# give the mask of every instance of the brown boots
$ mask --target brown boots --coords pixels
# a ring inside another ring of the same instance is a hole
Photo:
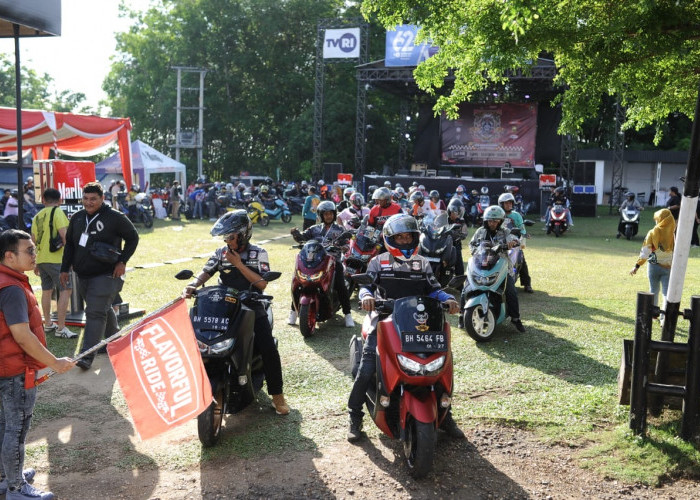
[[[272,400],[275,410],[278,415],[286,415],[290,413],[290,409],[285,400],[284,395],[280,393],[281,394],[272,395]]]

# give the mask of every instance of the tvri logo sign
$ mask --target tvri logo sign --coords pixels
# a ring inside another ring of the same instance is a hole
[[[323,46],[323,59],[344,58],[359,58],[360,54],[360,28],[347,28],[343,29],[329,29],[325,30]]]

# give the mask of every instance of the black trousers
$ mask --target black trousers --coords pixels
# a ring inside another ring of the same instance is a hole
[[[506,314],[514,320],[520,319],[518,298],[513,277],[509,274],[507,278],[505,293],[506,309]]]
[[[344,315],[351,313],[350,297],[344,281],[344,267],[338,258],[336,262],[334,284],[335,289],[338,295],[339,301]]]
[[[281,362],[277,346],[275,345],[270,325],[266,315],[256,314],[256,319],[254,325],[254,347],[256,352],[260,353],[263,361],[263,369],[267,385],[267,389],[269,396],[283,393],[283,386]]]
[[[455,276],[460,276],[465,273],[464,262],[462,252],[462,246],[460,241],[459,245],[454,244],[454,248],[456,253],[455,270]]]
[[[529,269],[526,261],[524,252],[522,252],[523,258],[521,267],[519,272],[519,276],[520,284],[524,287],[531,286],[531,278],[529,273]]]

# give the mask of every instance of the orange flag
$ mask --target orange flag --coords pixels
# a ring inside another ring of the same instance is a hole
[[[181,298],[158,313],[145,318],[123,337],[107,344],[107,350],[118,381],[126,400],[137,431],[142,439],[148,439],[179,425],[198,415],[208,407],[212,400],[212,390],[198,348],[185,301]]]

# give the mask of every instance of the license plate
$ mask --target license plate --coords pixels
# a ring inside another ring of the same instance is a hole
[[[424,258],[430,262],[440,262],[441,259],[438,257],[426,257]]]
[[[442,332],[420,332],[402,332],[402,350],[405,352],[447,352],[447,335]]]

